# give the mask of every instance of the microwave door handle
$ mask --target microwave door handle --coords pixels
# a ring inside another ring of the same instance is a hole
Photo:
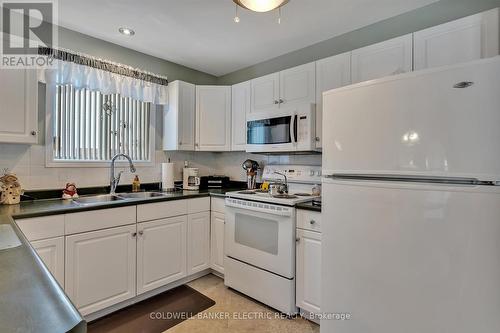
[[[290,127],[290,132],[292,144],[296,142],[295,133],[295,123],[296,119],[294,114],[291,118]]]
[[[294,140],[296,144],[298,141],[298,115],[296,115],[294,117],[293,126]]]

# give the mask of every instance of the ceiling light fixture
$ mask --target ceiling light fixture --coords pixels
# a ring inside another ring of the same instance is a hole
[[[233,2],[242,7],[256,12],[266,12],[279,8],[289,2],[289,0],[233,0]]]
[[[235,8],[235,14],[234,21],[235,23],[239,23],[240,21],[240,19],[238,15],[238,6],[236,3]]]
[[[124,27],[120,27],[118,30],[120,33],[126,36],[131,36],[135,35],[135,31],[129,28]]]

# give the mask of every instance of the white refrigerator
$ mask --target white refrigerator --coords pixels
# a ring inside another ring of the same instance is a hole
[[[324,93],[323,200],[322,268],[321,333],[485,333],[500,332],[500,185],[500,124],[500,57],[455,66],[411,73],[341,88]],[[349,314],[348,320],[336,320],[332,314]]]

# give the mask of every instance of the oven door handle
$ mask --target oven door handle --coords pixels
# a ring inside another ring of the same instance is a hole
[[[297,115],[293,115],[291,120],[290,127],[290,131],[292,139],[292,143],[296,143],[297,141]]]

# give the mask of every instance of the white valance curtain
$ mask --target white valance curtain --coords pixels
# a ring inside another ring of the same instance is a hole
[[[53,86],[70,84],[77,89],[84,88],[92,90],[97,90],[104,94],[119,94],[124,97],[129,97],[144,102],[149,102],[155,104],[168,104],[168,90],[167,86],[103,70],[62,60],[54,60],[54,68],[39,69],[38,76],[39,81]]]

